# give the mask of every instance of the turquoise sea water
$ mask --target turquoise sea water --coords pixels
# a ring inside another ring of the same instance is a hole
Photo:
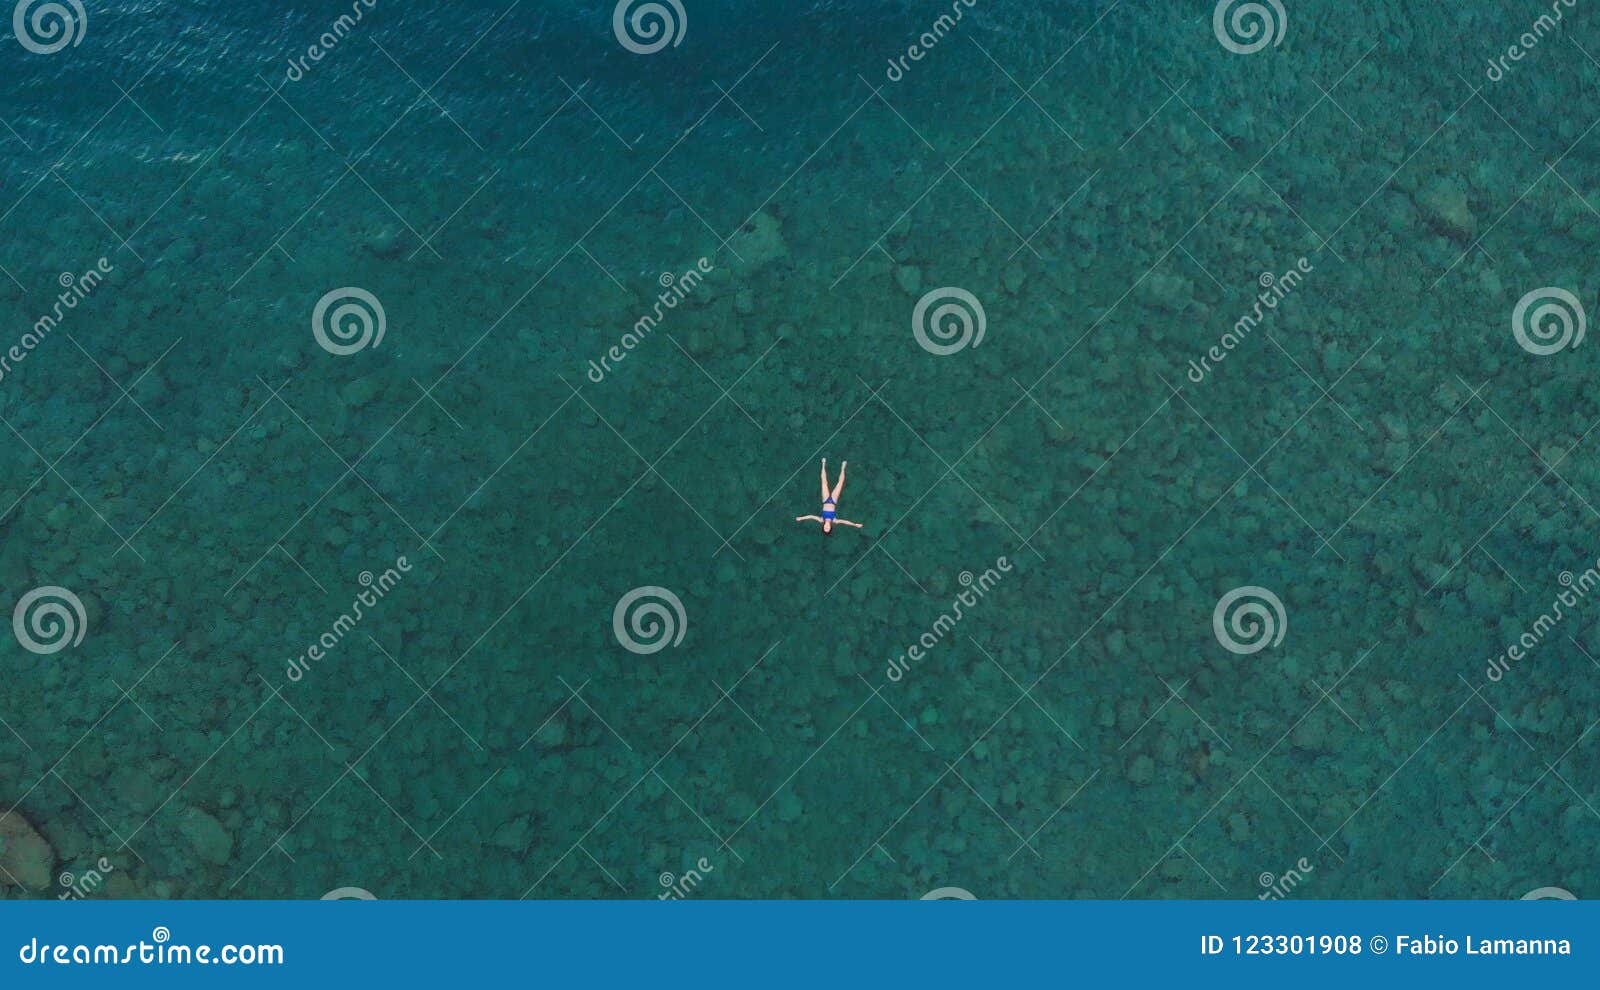
[[[1600,14],[1579,3],[1297,2],[1077,2],[700,2],[618,7],[610,3],[67,3],[25,2],[0,56],[0,592],[14,627],[0,639],[0,896],[313,898],[351,887],[382,897],[923,897],[1354,897],[1513,898],[1551,886],[1585,897],[1600,887],[1600,665],[1594,345],[1580,340],[1600,289]],[[838,513],[865,526],[819,536],[817,472],[850,462]]]

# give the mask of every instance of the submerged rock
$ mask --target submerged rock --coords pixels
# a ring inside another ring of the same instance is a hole
[[[200,808],[190,807],[183,812],[178,823],[178,829],[200,859],[218,866],[227,863],[231,857],[233,844],[232,839],[222,824],[214,817]]]
[[[14,811],[0,815],[0,886],[10,886],[18,884],[33,890],[42,890],[50,885],[56,857],[51,845],[18,813]]]
[[[403,246],[400,232],[398,228],[393,226],[387,226],[375,232],[368,238],[366,246],[369,251],[379,257],[391,257],[397,255]]]
[[[534,734],[534,741],[540,748],[550,750],[562,748],[566,742],[568,734],[567,720],[564,713],[558,712],[539,727]]]
[[[1415,198],[1416,205],[1430,225],[1441,233],[1457,239],[1468,240],[1476,234],[1476,221],[1469,207],[1466,191],[1458,181],[1444,177],[1437,177],[1420,189]]]
[[[512,852],[520,853],[526,850],[535,835],[527,816],[520,816],[500,825],[493,834],[490,841],[493,846]]]
[[[747,225],[730,240],[733,249],[752,272],[771,263],[789,257],[789,249],[781,234],[781,222],[769,213],[759,211]]]

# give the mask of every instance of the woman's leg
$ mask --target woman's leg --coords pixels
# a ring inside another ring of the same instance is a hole
[[[823,501],[829,500],[830,495],[825,458],[823,458],[821,469],[821,497]]]
[[[847,461],[841,463],[841,466],[837,481],[829,497],[836,503],[840,497],[845,481],[845,470],[847,467]],[[824,480],[825,494],[826,492],[826,481]]]

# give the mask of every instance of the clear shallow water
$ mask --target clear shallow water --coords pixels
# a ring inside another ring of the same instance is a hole
[[[65,588],[83,608],[63,649],[45,628],[0,640],[0,765],[11,835],[5,896],[50,896],[61,871],[105,873],[93,896],[315,897],[345,886],[387,897],[914,897],[949,886],[987,897],[1299,897],[1512,897],[1550,885],[1584,896],[1595,886],[1597,634],[1582,575],[1596,561],[1590,348],[1519,347],[1512,318],[1524,294],[1554,286],[1595,308],[1597,26],[1577,9],[1492,79],[1486,70],[1538,17],[1488,4],[1295,4],[1278,43],[1244,55],[1220,43],[1208,4],[978,4],[941,29],[942,4],[687,4],[680,45],[636,55],[614,34],[610,4],[370,8],[321,59],[288,71],[349,6],[90,4],[81,43],[46,56],[5,42],[0,308],[23,355],[0,378],[0,570],[9,609],[40,588]],[[312,332],[318,301],[346,286],[372,294],[385,314],[382,342],[335,355]],[[613,611],[634,588],[666,588],[675,644],[633,653]],[[912,332],[919,300],[949,286],[983,307],[978,346]],[[867,525],[824,539],[792,519],[814,511],[819,459],[851,462],[839,514]],[[1239,587],[1274,626],[1265,644],[1212,614]],[[1526,635],[1533,642],[1491,680],[1487,665]],[[889,67],[932,29],[925,57]]]

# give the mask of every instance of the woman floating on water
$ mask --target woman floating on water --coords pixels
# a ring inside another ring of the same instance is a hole
[[[861,529],[863,524],[836,517],[836,509],[845,481],[845,472],[848,462],[842,462],[837,482],[830,491],[826,466],[826,459],[823,458],[821,470],[821,488],[822,504],[821,515],[808,515],[796,517],[797,522],[817,522],[821,524],[823,533],[827,534],[832,532],[832,527],[836,523]]]

